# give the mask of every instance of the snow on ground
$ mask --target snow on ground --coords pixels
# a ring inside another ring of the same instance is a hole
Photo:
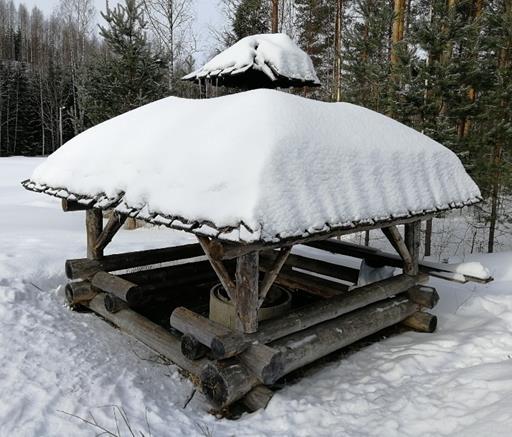
[[[82,213],[62,213],[57,200],[25,191],[19,184],[41,160],[32,158],[1,158],[0,166],[0,436],[95,436],[99,431],[68,414],[91,420],[91,413],[101,425],[122,436],[130,435],[116,408],[124,409],[132,429],[153,436],[271,436],[439,436],[510,436],[512,421],[512,253],[474,256],[466,261],[479,261],[489,268],[496,281],[487,285],[468,284],[463,286],[439,280],[432,281],[442,296],[436,311],[440,318],[436,334],[407,333],[390,338],[323,367],[277,393],[265,411],[245,415],[236,422],[208,415],[202,396],[196,395],[187,407],[183,408],[193,391],[193,385],[181,376],[174,366],[160,362],[153,353],[91,314],[70,312],[64,305],[59,293],[66,281],[63,271],[64,259],[85,254]],[[122,231],[111,247],[114,251],[162,246],[172,241],[180,243],[191,238],[186,234],[163,229],[145,229]],[[116,431],[115,417],[121,429]]]

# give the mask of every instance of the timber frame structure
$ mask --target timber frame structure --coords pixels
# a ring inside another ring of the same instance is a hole
[[[426,311],[437,304],[439,297],[435,289],[424,285],[429,274],[459,281],[488,281],[475,277],[456,275],[450,267],[419,261],[421,219],[430,219],[434,213],[402,218],[275,242],[228,243],[213,236],[197,235],[198,243],[181,246],[109,255],[103,255],[105,249],[129,215],[113,210],[104,226],[103,210],[71,199],[62,199],[63,211],[86,211],[87,258],[66,260],[66,274],[71,281],[66,287],[66,297],[70,305],[87,307],[183,369],[200,385],[203,392],[215,408],[220,410],[241,399],[250,410],[265,407],[272,396],[271,386],[282,377],[329,354],[392,325],[400,324],[421,332],[434,332],[437,318]],[[291,252],[295,245],[308,246],[322,251],[364,259],[368,265],[377,267],[387,265],[402,268],[403,274],[352,289],[358,280],[359,270],[337,262],[325,261],[325,257]],[[208,319],[206,307],[209,291],[219,280],[234,306],[236,318],[236,330]],[[259,323],[258,312],[274,282],[293,291],[294,305],[287,313]],[[347,233],[380,228],[397,253],[393,254],[329,238]],[[404,226],[403,237],[399,230],[399,224]]]

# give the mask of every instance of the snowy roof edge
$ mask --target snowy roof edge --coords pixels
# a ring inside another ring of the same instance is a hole
[[[311,228],[290,233],[285,236],[278,234],[270,238],[262,238],[262,230],[254,231],[242,221],[237,226],[218,227],[209,220],[190,220],[184,217],[167,215],[162,213],[149,211],[147,205],[141,208],[134,208],[123,202],[124,192],[114,198],[101,194],[95,197],[90,197],[73,193],[64,188],[56,188],[34,182],[28,179],[20,183],[24,188],[30,191],[47,194],[51,196],[76,202],[85,206],[102,210],[113,209],[132,218],[136,218],[151,224],[164,226],[173,229],[186,231],[197,235],[215,238],[230,243],[248,244],[253,243],[277,243],[297,240],[305,238],[323,235],[338,231],[347,231],[356,232],[360,229],[370,226],[377,228],[384,227],[392,222],[410,220],[411,218],[437,214],[441,212],[473,205],[482,201],[482,197],[476,196],[468,200],[437,206],[433,209],[417,211],[410,211],[406,214],[371,218],[361,220],[335,224],[327,223],[321,228]]]

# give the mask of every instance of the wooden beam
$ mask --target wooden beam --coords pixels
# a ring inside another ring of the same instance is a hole
[[[277,379],[326,355],[386,328],[402,321],[417,311],[417,305],[402,297],[379,302],[335,319],[322,323],[272,343],[271,347],[276,350],[282,351],[281,361],[283,365],[281,374],[274,375]],[[219,408],[225,407],[242,397],[261,382],[240,360],[233,359],[224,361],[208,363],[201,373],[201,385],[206,396],[211,402]]]
[[[284,267],[276,278],[275,283],[290,288],[303,290],[305,292],[326,298],[331,298],[340,294],[344,293],[348,290],[349,286],[341,283],[332,281],[305,273],[293,270],[288,267]],[[262,270],[265,270],[265,265]]]
[[[286,261],[291,251],[292,246],[281,248],[272,266],[266,273],[264,277],[259,291],[258,304],[258,308],[260,308],[264,301],[266,297],[268,292],[272,286],[281,269]]]
[[[127,218],[127,215],[121,214],[116,211],[113,211],[106,225],[97,239],[94,250],[98,252],[103,252],[106,246],[110,243],[112,239],[118,231],[123,225]]]
[[[96,245],[99,237],[102,231],[103,224],[103,220],[102,211],[98,209],[87,209],[85,213],[86,213],[86,223],[87,245],[87,258],[92,259],[97,259],[103,256],[103,250],[96,250]]]
[[[236,293],[236,285],[228,271],[222,261],[217,259],[212,256],[210,240],[207,237],[197,236],[199,242],[211,265],[213,269],[217,275],[229,298],[234,302],[234,297]]]
[[[181,352],[181,343],[179,339],[170,333],[164,328],[152,322],[138,313],[128,308],[123,309],[116,313],[110,313],[105,309],[104,300],[104,293],[99,293],[96,297],[86,304],[90,309],[118,327],[122,331],[135,338],[160,355],[168,359],[193,375],[198,376],[208,361],[204,359],[193,361],[183,356]]]
[[[97,291],[92,289],[91,283],[88,281],[77,281],[66,284],[65,289],[65,293],[66,299],[69,305],[76,305],[85,302],[89,301],[97,295]]]
[[[418,311],[413,314],[402,322],[406,326],[410,328],[419,332],[432,333],[436,330],[437,326],[437,317],[429,313]]]
[[[404,263],[404,271],[414,271],[413,260],[411,255],[405,242],[396,226],[389,226],[391,227],[382,228],[382,231],[389,241],[393,247],[401,257]]]
[[[418,285],[408,290],[407,294],[412,301],[425,308],[431,309],[435,307],[439,301],[439,295],[435,288],[421,285]]]
[[[137,300],[135,291],[138,285],[134,283],[115,275],[105,272],[98,272],[93,276],[91,283],[93,287],[102,291],[113,295],[125,302],[132,303]]]
[[[359,276],[359,269],[353,268],[338,264],[313,258],[312,257],[294,254],[290,254],[287,258],[285,263],[285,267],[289,267],[297,269],[304,270],[309,274],[314,273],[320,275],[338,279],[356,284]],[[267,268],[269,267],[270,263],[276,259],[276,251],[265,251],[260,253],[260,269],[262,264]]]
[[[252,334],[244,334],[233,331],[200,315],[182,307],[175,309],[171,316],[170,322],[171,326],[181,332],[193,335],[202,343],[211,349],[213,356],[218,359],[231,357],[241,354],[252,344],[256,342],[266,344],[315,325],[341,316],[355,310],[396,295],[400,295],[415,286],[415,279],[407,275],[400,275],[357,288],[348,293],[331,298],[317,301],[302,308],[296,309],[278,318],[262,321],[257,332]]]
[[[395,225],[400,225],[434,217],[437,213],[429,213],[407,218],[385,220],[371,224],[359,225],[356,226],[316,233],[303,237],[292,237],[280,240],[279,242],[273,243],[260,242],[244,244],[238,244],[214,241],[211,253],[215,259],[232,259],[253,251],[269,250],[291,245],[304,244],[311,242],[318,241],[340,236],[368,230],[379,229],[383,227]]]
[[[184,334],[181,338],[181,351],[183,355],[187,358],[191,360],[196,360],[202,358],[207,355],[208,348],[201,343],[193,336],[188,334]]]
[[[61,206],[63,211],[66,212],[82,211],[86,210],[91,209],[91,207],[77,202],[66,199],[61,199]]]
[[[333,253],[367,260],[376,264],[385,265],[400,268],[403,266],[403,261],[399,256],[373,248],[337,240],[323,240],[319,241],[310,241],[305,245]],[[492,280],[492,278],[483,279],[475,276],[457,274],[459,277],[466,278],[461,280],[457,278],[455,270],[452,270],[452,266],[448,264],[445,265],[428,261],[421,261],[419,264],[419,271],[434,276],[438,276],[444,279],[460,282],[466,282],[467,280],[480,283],[486,283]]]
[[[246,333],[252,333],[257,331],[258,325],[258,301],[259,297],[258,293],[259,285],[259,252],[252,252],[241,256],[237,259],[236,274],[236,287],[233,301],[236,319],[235,318],[236,328],[240,331]]]
[[[100,259],[95,260],[89,259],[76,259],[66,260],[65,267],[66,274],[69,279],[90,278],[99,271],[106,271],[108,272],[162,263],[163,262],[173,261],[197,257],[204,255],[204,252],[199,244],[190,244],[181,246],[124,253],[105,256]]]
[[[249,410],[250,412],[254,412],[260,409],[265,409],[275,393],[270,389],[264,385],[260,385],[253,388],[242,400],[244,404]]]

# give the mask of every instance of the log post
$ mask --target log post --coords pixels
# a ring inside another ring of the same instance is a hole
[[[397,227],[395,226],[388,227],[382,228],[382,231],[386,237],[393,247],[403,260],[404,266],[404,271],[413,271],[414,268],[413,263],[414,263],[413,258]]]
[[[435,307],[439,301],[439,295],[435,288],[421,285],[417,285],[419,286],[412,287],[407,293],[410,299],[414,302],[421,306],[426,308],[431,309]]]
[[[104,305],[106,310],[110,313],[116,313],[128,307],[127,303],[114,295],[109,294],[105,294],[104,299]]]
[[[94,208],[86,210],[86,222],[87,244],[87,258],[92,259],[97,259],[103,257],[103,249],[97,250],[96,245],[99,237],[102,231],[103,224],[103,220],[102,211],[99,209]]]
[[[266,408],[273,396],[274,392],[270,389],[264,385],[260,385],[253,388],[242,400],[244,404],[249,410],[251,412]]]
[[[239,331],[246,333],[252,333],[257,331],[258,325],[258,303],[259,297],[258,293],[259,279],[259,252],[251,252],[241,256],[237,259],[236,274],[236,287],[233,301],[236,315],[236,326]]]
[[[181,351],[183,355],[187,358],[191,360],[196,360],[205,356],[208,352],[208,348],[201,343],[193,336],[188,334],[184,334],[181,339]]]
[[[411,265],[404,265],[404,273],[409,275],[414,276],[418,275],[419,271],[419,254],[420,244],[421,224],[420,220],[414,222],[405,224],[404,239],[408,250],[411,256],[412,260]]]

